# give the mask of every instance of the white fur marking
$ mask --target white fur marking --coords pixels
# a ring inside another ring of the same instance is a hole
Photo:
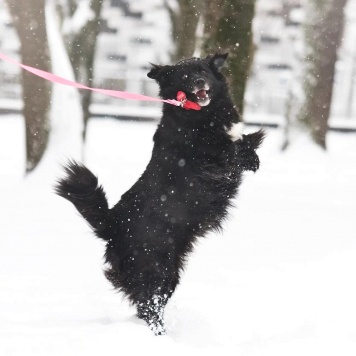
[[[210,97],[209,99],[208,94],[205,99],[201,100],[201,99],[198,100],[198,104],[201,106],[205,106],[209,105],[210,101]]]
[[[243,130],[244,128],[244,124],[241,122],[237,123],[234,123],[231,128],[228,132],[228,133],[231,137],[232,141],[234,141],[234,142],[240,139],[242,139]]]

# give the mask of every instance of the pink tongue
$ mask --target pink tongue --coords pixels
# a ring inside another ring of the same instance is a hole
[[[206,92],[203,88],[202,90],[199,90],[196,94],[196,95],[199,99],[203,99],[206,98],[207,93]]]

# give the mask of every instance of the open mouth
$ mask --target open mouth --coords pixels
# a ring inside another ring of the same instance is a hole
[[[210,102],[210,96],[209,98],[210,91],[208,87],[201,89],[199,89],[193,92],[196,98],[196,102],[201,106],[207,106]]]

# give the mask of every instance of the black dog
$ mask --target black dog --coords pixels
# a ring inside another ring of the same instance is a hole
[[[163,319],[164,309],[178,283],[187,256],[197,238],[212,230],[219,230],[241,182],[243,170],[257,171],[260,160],[255,152],[265,136],[262,130],[252,134],[234,137],[235,128],[239,125],[240,119],[229,96],[226,81],[220,70],[228,54],[216,54],[203,59],[194,58],[181,61],[171,66],[154,66],[147,76],[156,80],[160,87],[160,96],[165,99],[175,99],[178,91],[185,92],[189,104],[198,105],[198,110],[190,110],[164,103],[162,119],[154,136],[154,146],[151,160],[141,177],[113,208],[109,209],[105,194],[96,177],[85,167],[70,161],[65,169],[67,177],[58,181],[56,193],[73,203],[77,209],[90,225],[97,236],[107,242],[105,258],[110,267],[105,274],[114,287],[122,291],[137,308],[138,317],[146,321],[156,335],[165,334]]]

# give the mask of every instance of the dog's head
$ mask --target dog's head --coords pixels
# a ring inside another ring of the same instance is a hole
[[[216,54],[202,59],[198,58],[185,59],[178,62],[174,65],[164,65],[166,66],[152,64],[152,68],[147,75],[148,77],[156,80],[160,87],[160,96],[164,99],[175,99],[178,91],[183,91],[186,95],[188,100],[198,103],[201,106],[208,106],[226,85],[225,77],[219,72],[229,54]]]

